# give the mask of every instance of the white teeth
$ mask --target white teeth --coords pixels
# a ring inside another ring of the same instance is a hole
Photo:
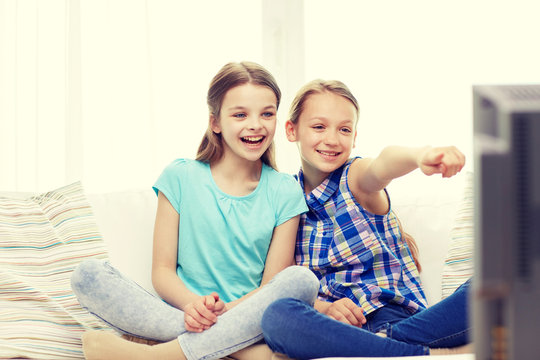
[[[332,152],[322,151],[318,150],[318,152],[324,155],[329,156],[336,156],[340,153],[338,152]]]
[[[245,136],[247,137],[243,137],[241,138],[245,141],[252,142],[257,142],[261,141],[264,137],[265,136]]]

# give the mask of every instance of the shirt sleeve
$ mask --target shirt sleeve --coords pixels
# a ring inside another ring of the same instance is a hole
[[[276,226],[280,225],[292,218],[300,214],[307,212],[308,210],[302,190],[299,183],[290,175],[281,173],[282,177],[276,192],[278,198],[276,216]]]
[[[168,200],[177,212],[180,213],[180,207],[182,195],[181,190],[181,180],[187,164],[185,159],[177,159],[166,167],[158,178],[153,187],[153,189],[157,196],[159,191],[164,194]]]

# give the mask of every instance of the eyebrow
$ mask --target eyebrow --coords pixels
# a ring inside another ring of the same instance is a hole
[[[322,121],[329,121],[329,119],[327,117],[323,116],[315,116],[307,120],[310,121],[310,122],[319,120]],[[350,123],[354,124],[355,122],[354,120],[348,119],[343,119],[345,120],[338,121],[338,124],[342,125],[345,123]]]
[[[247,108],[248,107],[240,106],[234,106],[227,109],[227,110],[231,111],[232,110],[246,110]],[[264,107],[263,110],[273,109],[277,109],[276,105],[268,105]]]

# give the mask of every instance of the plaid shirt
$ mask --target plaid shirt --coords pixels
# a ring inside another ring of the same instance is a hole
[[[320,280],[319,299],[332,302],[346,296],[363,308],[365,315],[389,303],[401,304],[413,313],[426,307],[427,303],[420,281],[419,274],[407,245],[403,239],[396,217],[391,210],[385,215],[374,215],[358,204],[350,190],[347,181],[348,170],[355,159],[350,159],[346,164],[336,170],[305,198],[310,211],[301,215],[296,245],[296,261],[298,265],[309,267]],[[301,169],[297,177],[303,189],[303,173]]]

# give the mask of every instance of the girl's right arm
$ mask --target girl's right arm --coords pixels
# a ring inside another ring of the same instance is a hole
[[[200,332],[212,326],[217,320],[217,314],[224,304],[216,294],[205,296],[200,296],[190,291],[178,276],[176,272],[177,262],[179,215],[164,194],[159,191],[157,210],[154,229],[152,273],[152,281],[154,288],[161,298],[171,305],[184,311],[186,327],[188,331]]]

